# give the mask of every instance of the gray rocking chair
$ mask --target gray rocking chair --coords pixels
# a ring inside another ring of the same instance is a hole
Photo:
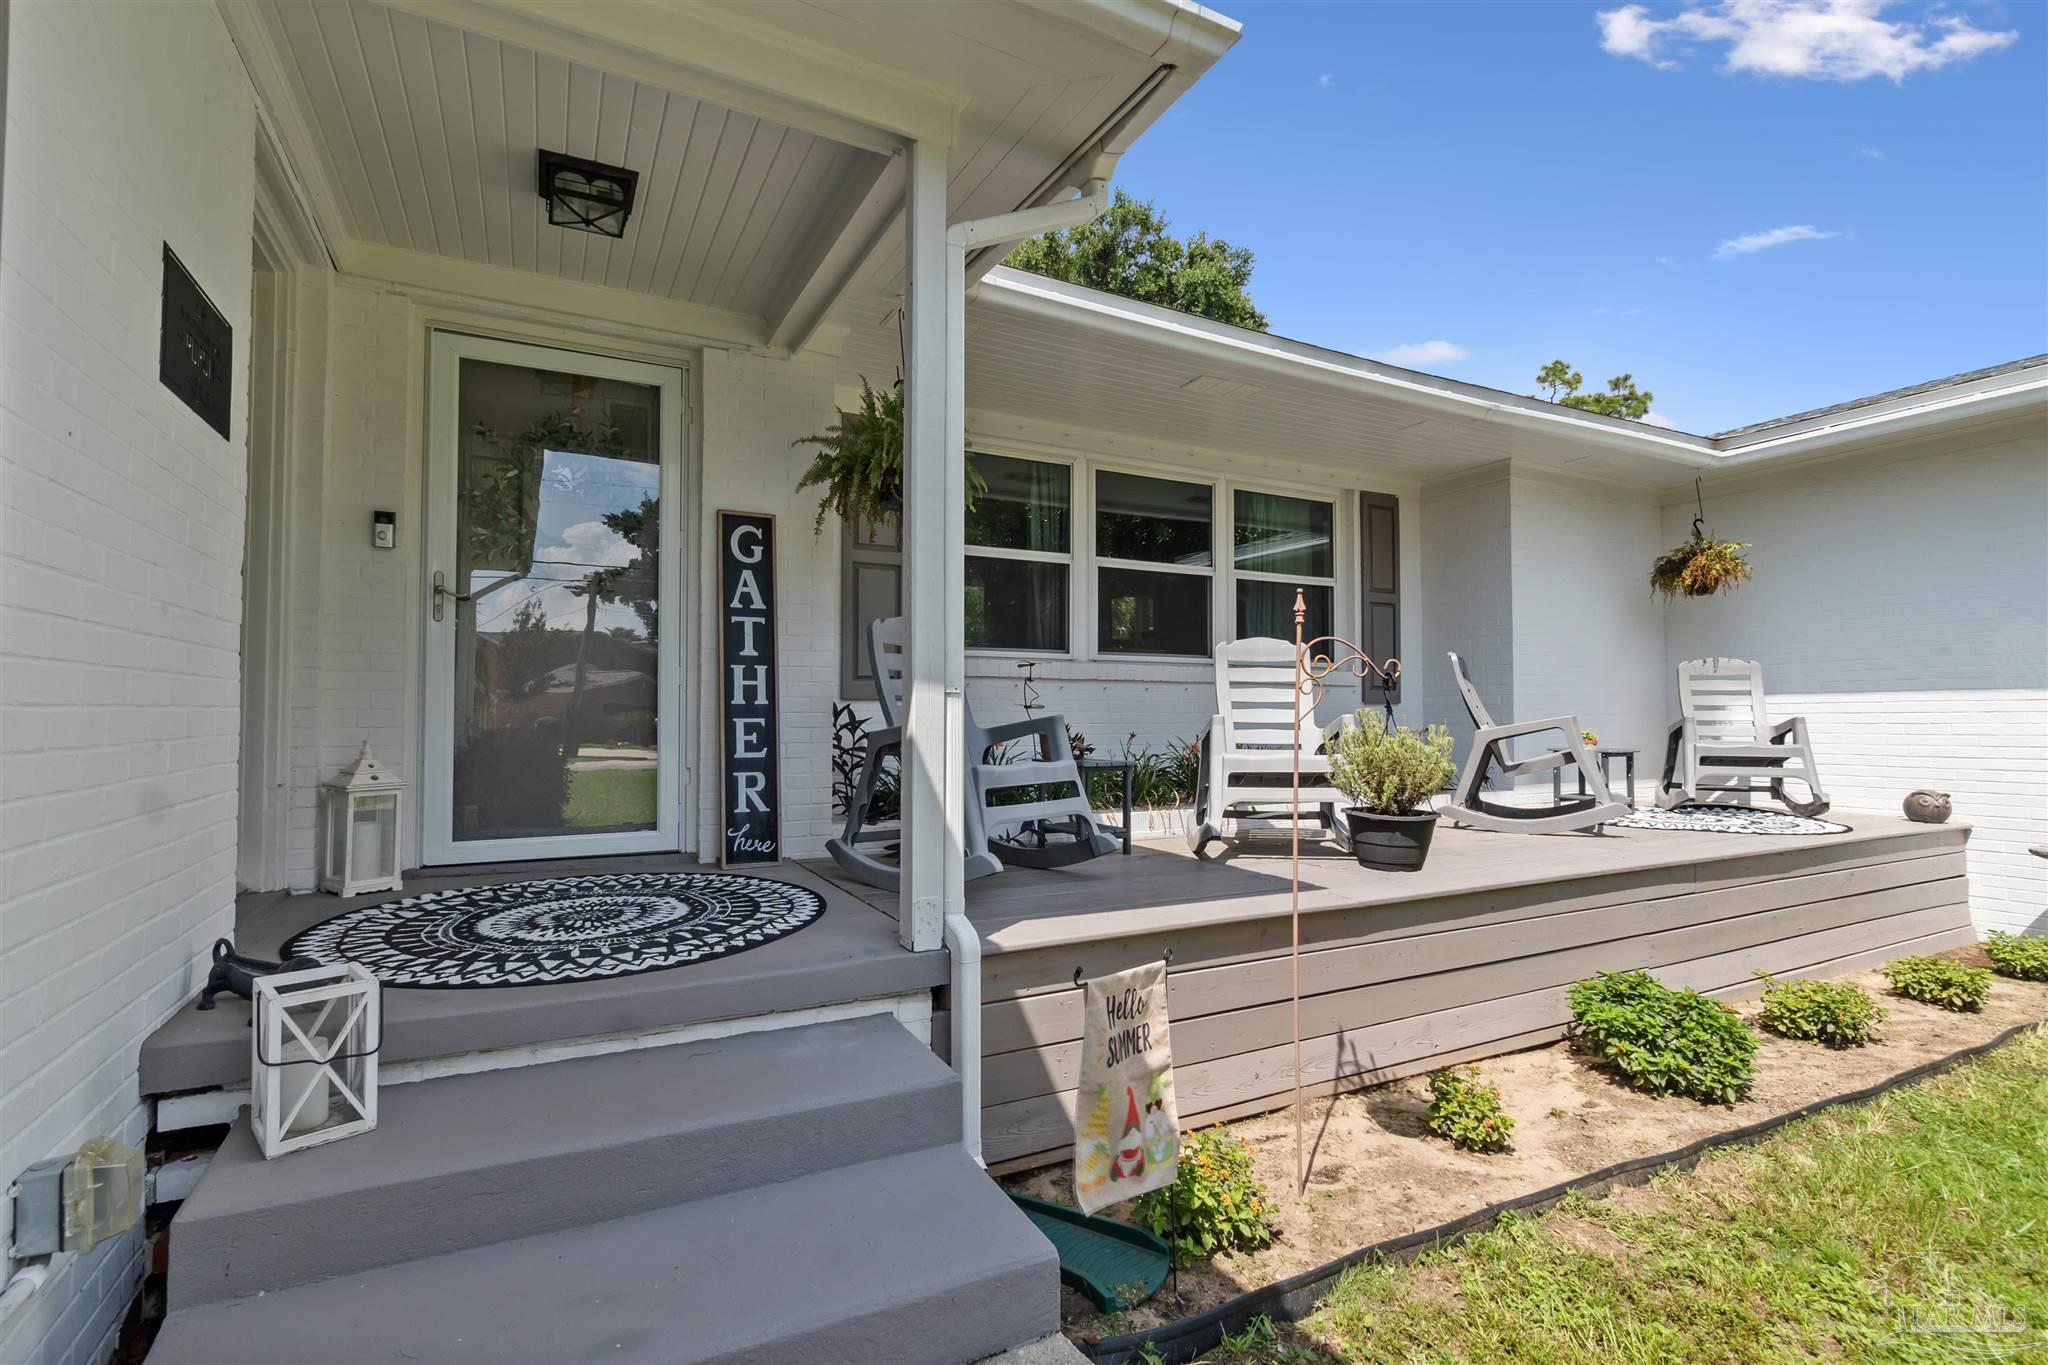
[[[1043,714],[991,727],[976,726],[970,712],[962,717],[967,760],[964,839],[965,877],[970,880],[999,872],[1005,864],[1054,869],[1118,850],[1122,844],[1097,823],[1061,715]],[[884,726],[867,732],[861,773],[841,835],[827,841],[827,849],[840,867],[857,880],[886,890],[900,885],[900,868],[873,855],[862,846],[898,841],[899,828],[877,828],[870,816],[884,759],[900,759],[904,713],[904,617],[872,621],[868,632]],[[1033,740],[1032,756],[1021,761],[1001,761],[1001,750],[1014,740]],[[1023,791],[1027,799],[998,802],[998,795]],[[1046,796],[1071,783],[1071,796]]]
[[[1571,832],[1593,828],[1630,814],[1629,806],[1611,796],[1604,774],[1585,747],[1578,719],[1572,715],[1506,725],[1495,725],[1477,691],[1459,654],[1448,654],[1453,674],[1475,728],[1470,752],[1456,788],[1449,816],[1458,823],[1513,833]],[[1573,762],[1584,777],[1589,794],[1543,806],[1513,806],[1485,800],[1480,794],[1492,766],[1508,781],[1524,775],[1553,771]],[[1556,731],[1565,746],[1517,761],[1509,754],[1509,741]]]
[[[1753,661],[1715,657],[1684,661],[1675,669],[1681,717],[1670,729],[1658,805],[1668,810],[1706,793],[1760,793],[1755,779],[1765,778],[1769,793],[1795,815],[1814,818],[1828,810],[1831,802],[1821,787],[1803,715],[1772,725],[1767,712],[1761,665]],[[1796,802],[1786,794],[1787,779],[1799,781],[1808,788],[1809,800]]]

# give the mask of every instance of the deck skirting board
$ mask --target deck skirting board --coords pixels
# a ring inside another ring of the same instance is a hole
[[[1716,923],[1728,924],[1731,935],[1778,937],[1766,921],[1744,924],[1761,913],[1834,904],[1864,904],[1872,916],[1887,913],[1883,902],[1862,900],[1870,894],[1918,885],[1938,885],[1963,876],[1963,855],[1951,854],[1714,891],[1545,916],[1478,929],[1450,926],[1333,949],[1314,939],[1303,947],[1303,994],[1496,964],[1513,964],[1526,957]],[[1285,954],[1207,967],[1185,965],[1204,951],[1198,938],[1190,950],[1176,950],[1169,1006],[1176,1023],[1286,997],[1291,966]],[[1079,1039],[1081,1028],[1081,992],[1072,987],[1070,974],[1066,989],[984,1003],[982,1044],[989,1055]]]
[[[1749,909],[1845,893],[1800,884],[1880,867],[1877,885],[1950,876],[1961,863],[1966,831],[1937,829],[1933,835],[1857,844],[1840,850],[1790,850],[1758,868],[1755,859],[1728,860],[1747,869],[1739,876],[1729,875],[1727,864],[1684,864],[1576,878],[1566,882],[1376,903],[1315,906],[1305,884],[1303,911],[1304,949],[1318,951],[1463,930],[1497,930],[1587,911],[1673,902],[1663,922],[1682,922],[1719,913],[1740,914]],[[1290,938],[1285,895],[1253,901],[1220,901],[1233,916],[1217,922],[1194,923],[1186,916],[1157,907],[1126,930],[1122,911],[1088,915],[1094,934],[1083,941],[1038,948],[1011,947],[1001,933],[984,933],[984,1001],[991,1002],[1071,990],[1076,967],[1090,977],[1173,952],[1176,973],[1287,955]]]
[[[1959,831],[1916,831],[1839,850],[1805,849],[1589,879],[1536,898],[1498,892],[1304,913],[1303,1080],[1326,1093],[1555,1040],[1570,1017],[1564,988],[1593,971],[1647,967],[1668,983],[1728,997],[1755,993],[1754,973],[1839,972],[1973,941]],[[1184,1123],[1211,1123],[1284,1103],[1292,1086],[1285,917],[1176,928],[1172,997],[1179,1104]],[[1093,974],[1147,960],[1161,946],[1145,937],[1068,946],[1056,975],[1052,949],[985,959],[985,974],[999,973],[1009,957],[1043,959],[984,1005],[984,1149],[990,1162],[1013,1169],[1069,1155],[1079,1057],[1080,993],[1071,986],[1075,964]],[[1272,927],[1281,935],[1276,952],[1259,938]]]

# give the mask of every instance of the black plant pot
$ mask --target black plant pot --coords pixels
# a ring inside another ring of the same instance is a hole
[[[1353,851],[1360,865],[1381,870],[1404,871],[1418,870],[1424,865],[1438,817],[1433,811],[1405,815],[1388,815],[1353,807],[1343,811],[1353,844]]]

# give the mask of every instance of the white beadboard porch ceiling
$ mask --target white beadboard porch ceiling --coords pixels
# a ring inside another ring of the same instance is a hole
[[[575,313],[609,310],[618,320],[778,351],[802,346],[842,294],[886,295],[900,274],[904,138],[950,141],[949,214],[955,219],[1011,210],[1056,192],[1055,171],[1099,138],[1120,150],[1236,40],[1236,24],[1184,0],[589,0],[218,0],[337,263],[345,272]],[[549,226],[535,184],[537,147],[624,165],[639,173],[639,197],[623,238],[615,241]]]
[[[887,157],[382,4],[280,0],[262,10],[303,91],[323,162],[331,169],[345,229],[355,240],[674,298],[746,314],[767,314],[789,283],[790,259],[803,257],[849,215]],[[638,199],[625,235],[618,240],[551,227],[536,189],[536,148],[562,151],[639,171]]]

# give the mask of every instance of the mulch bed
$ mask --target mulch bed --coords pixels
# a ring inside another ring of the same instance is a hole
[[[1479,1062],[1481,1074],[1497,1083],[1515,1126],[1512,1148],[1493,1155],[1459,1152],[1423,1130],[1427,1090],[1421,1076],[1304,1104],[1310,1175],[1306,1193],[1295,1191],[1292,1112],[1284,1110],[1227,1125],[1253,1145],[1255,1172],[1274,1197],[1275,1243],[1256,1251],[1227,1255],[1180,1273],[1178,1294],[1170,1285],[1143,1306],[1109,1317],[1070,1289],[1061,1294],[1066,1334],[1080,1340],[1139,1331],[1205,1311],[1236,1296],[1322,1265],[1359,1248],[1438,1224],[1623,1161],[1664,1152],[1833,1096],[1854,1092],[2027,1023],[2048,1019],[2048,985],[1997,977],[1983,1013],[1959,1014],[1889,995],[1884,979],[1871,970],[1845,976],[1879,998],[1889,1012],[1884,1039],[1868,1047],[1838,1051],[1760,1033],[1756,1080],[1744,1100],[1725,1107],[1627,1090],[1562,1043]],[[1072,1203],[1071,1166],[1065,1163],[1005,1179],[1012,1190]],[[1985,966],[1980,949],[1945,954]],[[1131,1217],[1125,1204],[1104,1211],[1110,1217]],[[1756,1003],[1737,1006],[1753,1024]]]

